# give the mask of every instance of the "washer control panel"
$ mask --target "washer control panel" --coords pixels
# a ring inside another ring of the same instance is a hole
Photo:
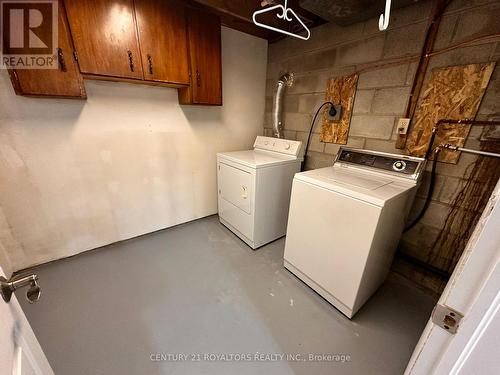
[[[302,146],[302,142],[300,141],[289,140],[278,138],[261,136],[257,136],[254,145],[254,149],[266,150],[280,153],[292,156],[301,157],[303,153]]]
[[[386,171],[403,175],[407,177],[417,178],[420,171],[423,167],[425,160],[420,158],[415,158],[402,155],[390,154],[365,150],[359,150],[340,148],[336,162],[340,162],[347,165],[351,164],[369,169],[373,169],[377,170]]]

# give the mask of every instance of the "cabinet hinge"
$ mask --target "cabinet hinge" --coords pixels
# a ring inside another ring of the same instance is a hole
[[[75,62],[79,63],[77,62],[79,61],[78,59],[78,54],[76,50],[73,50],[73,54]]]
[[[455,334],[460,325],[460,321],[463,319],[464,315],[457,311],[446,306],[447,305],[436,304],[433,311],[431,316],[433,323],[450,333]]]

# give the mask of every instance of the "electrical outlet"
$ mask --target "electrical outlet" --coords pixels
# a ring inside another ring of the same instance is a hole
[[[408,129],[410,121],[410,119],[408,118],[400,118],[398,122],[397,131],[399,135],[403,135],[407,134]]]
[[[335,116],[331,116],[328,110],[326,113],[329,121],[340,121],[341,119],[342,113],[342,106],[337,104],[335,104],[334,107],[336,111],[336,112]]]

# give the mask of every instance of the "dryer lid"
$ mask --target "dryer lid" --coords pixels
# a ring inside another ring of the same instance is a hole
[[[283,164],[301,162],[296,157],[278,153],[256,150],[247,150],[245,151],[239,151],[219,153],[217,155],[220,160],[224,160],[224,159],[252,168],[259,168],[273,166]]]

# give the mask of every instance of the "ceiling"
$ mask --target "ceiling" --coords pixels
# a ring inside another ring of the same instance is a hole
[[[329,22],[333,22],[341,26],[345,26],[379,16],[384,10],[386,0],[288,0],[288,7],[296,12],[307,27],[311,28]],[[253,24],[252,17],[254,11],[262,9],[270,4],[284,4],[284,0],[186,0],[194,6],[205,8],[219,15],[223,24],[231,28],[266,39],[271,42],[283,39],[285,35],[262,28]],[[275,17],[279,10],[258,16],[259,21],[277,28],[295,32],[302,28],[298,22],[288,22]],[[424,0],[398,0],[397,2],[393,1],[392,10]]]
[[[362,22],[371,18],[377,17],[384,12],[386,0],[298,0],[301,7],[327,20],[335,23],[341,26],[347,26],[358,22]],[[397,1],[392,1],[391,10],[407,6],[422,0],[399,0]]]
[[[223,24],[231,28],[266,39],[271,42],[282,39],[285,35],[253,25],[252,16],[254,11],[262,9],[261,0],[191,0],[190,2],[202,7],[207,8],[219,15]],[[310,28],[327,22],[320,17],[304,9],[299,6],[299,0],[288,0],[288,6],[294,10],[301,18],[304,23]],[[259,20],[265,23],[281,29],[294,30],[298,27],[298,23],[288,22],[279,19],[273,14],[259,15]],[[283,0],[275,0],[275,3],[282,4]]]

